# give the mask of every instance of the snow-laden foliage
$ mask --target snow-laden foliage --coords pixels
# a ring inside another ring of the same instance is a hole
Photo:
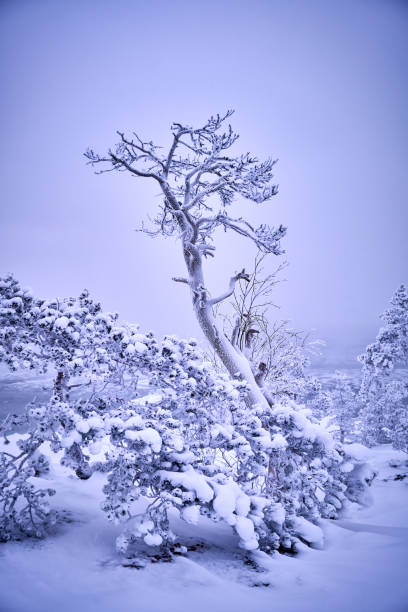
[[[350,441],[355,434],[354,429],[354,423],[359,411],[360,405],[358,394],[358,389],[355,388],[344,373],[336,371],[334,377],[334,385],[331,391],[331,396],[333,407],[333,416],[339,428],[339,434],[341,442],[344,442],[346,438]]]
[[[43,534],[58,518],[45,499],[54,492],[44,486],[44,478],[36,485],[37,477],[46,475],[45,446],[58,454],[63,465],[73,469],[79,478],[89,479],[96,470],[106,473],[103,508],[109,519],[123,524],[124,530],[117,542],[118,551],[131,556],[140,541],[145,545],[167,548],[176,540],[171,528],[172,512],[194,525],[202,514],[216,521],[225,520],[235,531],[243,548],[250,550],[260,547],[267,552],[276,549],[295,550],[299,539],[316,546],[321,544],[322,535],[316,523],[320,517],[336,517],[348,497],[356,498],[356,489],[350,477],[356,467],[332,436],[329,427],[317,423],[304,408],[292,402],[271,407],[267,403],[250,410],[244,400],[249,388],[245,382],[216,371],[205,358],[196,341],[167,336],[159,341],[150,333],[144,334],[135,326],[122,324],[116,315],[107,314],[84,292],[79,298],[46,302],[29,297],[22,309],[19,301],[2,308],[2,325],[8,329],[8,342],[3,344],[2,360],[14,368],[19,366],[52,371],[55,377],[48,402],[33,401],[18,422],[12,416],[1,426],[4,436],[18,424],[25,432],[16,449],[1,453],[0,508],[2,539]],[[17,282],[9,276],[0,283],[2,303],[10,298],[11,287],[17,298],[23,293]],[[20,307],[17,317],[11,306]]]
[[[19,539],[25,536],[42,537],[56,521],[57,517],[56,512],[50,509],[47,498],[56,492],[51,488],[39,488],[34,484],[35,478],[46,474],[49,469],[48,458],[38,450],[47,438],[46,432],[41,432],[35,427],[30,429],[28,436],[24,436],[17,442],[17,449],[0,452],[0,541],[6,541],[10,539]],[[28,414],[26,418],[14,419],[14,424],[27,425],[29,420]],[[6,427],[1,427],[1,434],[7,431]]]
[[[405,286],[401,285],[392,297],[390,307],[381,316],[385,325],[380,329],[375,342],[367,346],[365,353],[358,358],[362,364],[362,379],[360,393],[362,408],[360,415],[362,421],[364,438],[365,442],[370,445],[377,443],[392,442],[396,448],[408,451],[408,383],[404,380],[396,380],[393,376],[396,367],[408,365],[408,294]]]
[[[23,289],[11,274],[0,280],[0,362],[4,361],[11,370],[16,370],[19,366],[30,367],[34,367],[40,363],[28,348],[30,344],[31,334],[31,322],[33,298],[29,289]]]
[[[360,440],[360,435],[357,422],[360,405],[360,400],[358,392],[358,387],[351,382],[347,375],[340,371],[336,371],[334,374],[328,387],[324,387],[319,381],[309,379],[304,398],[308,408],[310,408],[314,416],[320,420],[329,418],[333,426],[333,435],[342,442],[349,442]]]
[[[57,370],[65,379],[85,373],[96,373],[103,370],[106,353],[102,346],[106,331],[112,329],[117,315],[102,313],[100,304],[93,302],[85,290],[77,299],[35,300],[27,290],[22,288],[12,275],[0,280],[0,321],[1,337],[0,362],[4,362],[13,370],[23,366],[45,372],[50,368]]]
[[[129,554],[138,538],[143,538],[145,542],[168,543],[174,540],[169,524],[169,508],[176,510],[185,521],[195,523],[201,513],[215,520],[224,520],[234,528],[240,538],[241,546],[247,549],[261,548],[267,551],[279,548],[296,550],[296,542],[300,537],[315,545],[299,531],[298,518],[315,523],[321,517],[336,518],[350,494],[347,483],[355,464],[345,454],[341,446],[333,440],[329,429],[310,420],[308,413],[297,406],[279,406],[266,415],[249,414],[244,403],[229,399],[223,390],[224,423],[214,417],[213,410],[198,424],[196,418],[187,422],[174,417],[172,393],[148,396],[123,407],[109,420],[110,440],[114,449],[109,455],[112,462],[108,479],[104,509],[113,520],[126,523],[127,527],[118,541],[118,549]],[[141,495],[148,505],[142,513],[139,502]]]
[[[310,540],[300,529],[300,524],[316,523],[320,517],[336,518],[346,504],[346,500],[352,498],[357,501],[360,496],[353,473],[356,464],[346,453],[342,445],[333,438],[331,426],[329,420],[320,423],[312,417],[310,410],[292,401],[288,401],[284,404],[277,404],[271,410],[261,411],[255,416],[242,411],[238,429],[250,443],[252,454],[240,466],[243,486],[256,489],[266,502],[263,508],[263,518],[257,522],[260,542],[263,549],[268,551],[274,548],[296,551],[296,543],[299,538],[313,545],[322,541],[322,532],[316,540]],[[310,526],[310,531],[315,537],[319,530]]]

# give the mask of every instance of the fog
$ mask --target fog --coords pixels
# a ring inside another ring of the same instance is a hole
[[[1,72],[1,149],[0,276],[11,271],[40,297],[76,295],[85,287],[110,310],[119,311],[123,318],[160,333],[199,336],[186,287],[172,282],[171,276],[184,274],[180,245],[174,240],[153,239],[134,231],[149,214],[153,216],[160,199],[155,185],[116,173],[95,176],[82,154],[89,145],[102,152],[117,141],[116,130],[136,131],[144,138],[168,146],[172,121],[200,124],[210,115],[234,107],[233,126],[241,135],[234,150],[279,158],[275,173],[280,193],[267,204],[239,203],[236,211],[257,223],[288,226],[284,257],[269,257],[268,270],[272,271],[283,258],[290,262],[274,297],[281,309],[271,312],[271,317],[290,319],[295,328],[310,330],[344,353],[374,338],[380,322],[378,318],[398,284],[407,282],[408,108],[407,66],[408,50],[408,4],[396,1],[292,2],[276,1],[119,2],[3,1],[0,6]],[[223,290],[233,272],[251,265],[255,249],[242,238],[220,233],[215,260],[207,264],[210,290]]]

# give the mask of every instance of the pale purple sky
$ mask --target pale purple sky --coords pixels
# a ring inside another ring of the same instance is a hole
[[[115,173],[96,177],[81,155],[88,145],[102,151],[116,142],[115,130],[136,130],[144,137],[168,145],[171,121],[202,123],[210,114],[236,108],[233,125],[242,134],[236,149],[279,158],[275,173],[281,194],[262,207],[245,202],[237,208],[253,221],[287,225],[286,256],[290,263],[275,297],[282,309],[275,316],[292,319],[294,327],[314,330],[329,342],[351,345],[369,340],[377,333],[378,317],[397,285],[407,281],[408,109],[408,4],[400,0],[251,1],[88,1],[3,0],[0,5],[1,77],[1,149],[0,276],[11,271],[40,296],[77,295],[85,286],[110,310],[118,310],[124,318],[161,333],[200,335],[190,309],[187,289],[170,281],[172,275],[183,275],[183,262],[175,241],[154,241],[132,230],[158,205],[157,188]],[[250,265],[254,251],[242,238],[230,238],[219,247],[217,259],[208,266],[210,289],[222,290],[233,272]]]

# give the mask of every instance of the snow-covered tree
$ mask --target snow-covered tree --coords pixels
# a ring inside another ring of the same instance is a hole
[[[362,381],[360,391],[360,398],[362,403],[361,416],[365,441],[371,445],[377,443],[391,442],[398,448],[408,450],[408,383],[403,380],[396,380],[393,375],[397,366],[407,367],[408,361],[408,294],[405,286],[401,285],[392,297],[390,307],[380,316],[385,324],[380,330],[374,343],[368,345],[364,354],[360,355],[359,359],[362,364]]]
[[[393,357],[396,364],[400,364],[407,365],[408,361],[408,293],[407,288],[401,284],[392,297],[390,302],[391,306],[381,315],[383,321],[389,334],[389,341],[394,348]]]
[[[163,198],[152,228],[143,229],[152,236],[177,236],[180,240],[188,277],[174,279],[189,285],[193,308],[200,326],[210,345],[233,378],[237,376],[248,383],[247,405],[263,404],[267,401],[256,381],[248,360],[225,336],[214,316],[213,307],[233,294],[236,281],[247,276],[244,270],[233,275],[230,280],[228,289],[220,296],[211,299],[204,274],[203,261],[205,257],[214,256],[215,248],[213,242],[215,233],[218,228],[234,232],[250,240],[263,252],[278,255],[283,252],[280,242],[287,230],[281,225],[275,228],[264,224],[256,228],[243,218],[235,218],[230,212],[237,197],[242,197],[259,204],[270,200],[277,192],[277,187],[272,181],[275,162],[272,158],[262,162],[248,153],[233,156],[227,153],[239,138],[230,125],[224,130],[225,122],[233,113],[229,111],[223,116],[211,117],[202,127],[196,128],[178,123],[171,125],[172,142],[166,153],[152,142],[142,140],[136,133],[129,137],[119,132],[120,142],[105,155],[100,155],[91,150],[85,152],[90,164],[103,166],[101,172],[114,170],[128,172],[135,177],[153,180],[160,188]]]
[[[174,540],[170,523],[171,511],[176,511],[186,521],[195,524],[200,514],[227,522],[235,531],[243,548],[270,550],[280,548],[294,550],[299,539],[320,546],[322,534],[316,523],[319,517],[336,517],[348,498],[356,499],[365,482],[325,423],[319,425],[306,408],[290,400],[301,391],[294,384],[303,375],[304,359],[294,343],[288,357],[283,350],[267,358],[271,380],[279,380],[279,362],[285,357],[286,389],[267,388],[258,355],[253,353],[254,326],[242,316],[229,339],[214,315],[214,307],[233,295],[237,282],[252,283],[244,269],[233,276],[226,292],[212,299],[204,280],[203,258],[214,255],[214,234],[219,227],[252,240],[262,253],[280,255],[285,228],[253,227],[244,219],[229,214],[236,195],[260,204],[275,195],[278,189],[272,184],[274,161],[259,162],[249,154],[230,156],[226,153],[238,138],[230,126],[222,131],[231,113],[211,118],[201,129],[173,123],[172,142],[166,155],[153,143],[119,133],[120,143],[104,157],[88,150],[89,163],[105,165],[102,171],[117,170],[157,182],[164,197],[153,228],[144,230],[153,235],[176,235],[180,239],[188,277],[174,279],[190,287],[194,312],[206,337],[226,371],[214,370],[195,342],[168,336],[161,341],[105,312],[84,292],[79,298],[48,301],[33,299],[9,278],[0,284],[5,347],[0,359],[13,367],[36,367],[56,373],[48,402],[32,404],[25,415],[27,435],[20,441],[18,451],[1,453],[6,475],[0,482],[0,522],[4,540],[22,533],[35,534],[54,520],[43,502],[44,494],[32,482],[45,462],[40,456],[45,441],[54,452],[62,451],[62,462],[82,478],[88,478],[98,469],[108,474],[103,507],[110,519],[124,523],[125,531],[118,541],[118,550],[131,555],[137,542],[167,548]],[[140,379],[153,393],[140,398]],[[275,330],[275,341],[279,334],[289,338],[289,330]],[[12,422],[2,425],[6,435]]]
[[[163,198],[153,227],[142,229],[152,236],[175,236],[180,239],[188,277],[173,279],[190,287],[193,308],[201,328],[211,347],[234,381],[244,381],[245,406],[239,403],[233,410],[225,412],[224,420],[215,425],[215,449],[213,440],[208,448],[214,448],[217,461],[223,460],[223,475],[226,463],[233,481],[248,495],[254,495],[261,500],[254,511],[252,534],[255,526],[260,529],[254,537],[266,548],[276,548],[286,535],[294,532],[294,517],[329,515],[332,510],[323,510],[322,503],[330,493],[322,493],[320,503],[317,497],[307,495],[308,502],[294,501],[304,499],[308,481],[311,489],[316,490],[315,476],[306,476],[314,459],[322,459],[329,471],[343,462],[329,432],[319,436],[316,425],[302,406],[291,405],[289,417],[282,420],[279,405],[273,405],[276,398],[295,396],[300,392],[293,388],[305,363],[294,339],[284,371],[291,374],[290,389],[269,391],[265,381],[266,365],[262,362],[254,363],[254,337],[259,330],[253,329],[251,317],[242,312],[228,337],[214,315],[214,308],[234,294],[237,282],[251,283],[251,277],[243,270],[232,276],[227,290],[220,296],[212,298],[205,280],[203,262],[206,257],[215,255],[215,231],[220,228],[237,233],[253,242],[261,253],[278,255],[283,252],[280,243],[286,232],[283,226],[272,228],[266,225],[255,228],[245,219],[234,217],[231,212],[236,197],[242,197],[260,204],[277,194],[277,187],[272,183],[274,160],[260,162],[249,154],[234,156],[227,154],[239,136],[229,126],[224,130],[225,122],[233,113],[229,112],[224,116],[211,117],[203,127],[195,128],[178,123],[172,125],[172,142],[167,151],[135,134],[129,137],[119,131],[120,142],[103,156],[88,149],[86,156],[90,164],[97,166],[102,173],[114,170],[154,181],[160,188]],[[277,502],[271,498],[271,491],[281,488],[283,503],[280,509],[280,532],[272,520],[268,524],[265,511]],[[278,366],[284,351],[275,357],[271,353],[267,356],[271,377],[279,381]],[[337,500],[332,508],[341,508],[344,485],[336,484]],[[186,481],[177,471],[168,476],[171,483]],[[273,335],[289,337],[289,330],[275,329]],[[278,463],[285,478],[278,483]],[[325,434],[331,443],[321,444]],[[335,483],[345,482],[341,474]],[[287,516],[293,517],[283,528]],[[323,480],[328,485],[331,476]],[[216,409],[214,402],[209,414]],[[287,416],[288,406],[283,411]],[[230,517],[232,526],[235,519]]]
[[[354,425],[354,421],[358,414],[360,406],[358,394],[358,389],[354,388],[348,377],[340,371],[336,371],[334,377],[334,385],[330,392],[332,403],[332,410],[337,424],[339,428],[339,433],[340,441],[344,442],[347,437],[349,442],[353,435]]]
[[[9,417],[4,423],[0,424],[0,434],[5,436],[6,444],[8,429],[17,425],[29,428],[29,433],[18,441],[17,448],[0,452],[0,541],[6,541],[10,539],[19,539],[25,536],[41,537],[54,525],[57,519],[57,514],[49,506],[47,498],[56,492],[51,488],[37,487],[35,480],[49,472],[49,462],[45,455],[39,449],[48,437],[46,432],[41,432],[39,427],[30,427],[33,418],[39,415],[45,409],[31,406],[23,417]]]
[[[334,434],[341,442],[350,441],[356,439],[355,420],[358,414],[360,407],[360,401],[358,393],[358,388],[354,388],[347,375],[340,371],[336,371],[330,381],[330,385],[325,388],[323,384],[316,379],[308,385],[306,395],[306,405],[311,409],[314,416],[320,420],[329,417],[337,429]]]

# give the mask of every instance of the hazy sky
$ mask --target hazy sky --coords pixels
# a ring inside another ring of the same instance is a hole
[[[183,262],[176,241],[152,240],[133,231],[159,203],[157,187],[121,174],[94,175],[81,153],[89,146],[102,151],[116,142],[115,130],[133,130],[166,146],[169,142],[169,126],[174,120],[200,125],[210,114],[236,108],[233,125],[242,134],[236,150],[280,158],[275,170],[281,193],[263,207],[245,202],[237,208],[252,221],[287,225],[286,258],[291,264],[275,297],[282,309],[275,316],[289,318],[298,329],[314,329],[331,343],[354,344],[371,339],[378,329],[378,317],[397,285],[407,281],[408,120],[408,2],[394,0],[204,1],[2,0],[0,4],[1,76],[1,152],[0,275],[11,271],[39,296],[76,295],[86,286],[110,310],[117,310],[127,319],[159,332],[198,335],[186,287],[172,282],[170,277],[183,274]],[[228,237],[219,248],[217,259],[208,266],[209,286],[222,291],[232,273],[251,264],[254,251],[242,238]],[[279,262],[271,257],[270,270]]]

